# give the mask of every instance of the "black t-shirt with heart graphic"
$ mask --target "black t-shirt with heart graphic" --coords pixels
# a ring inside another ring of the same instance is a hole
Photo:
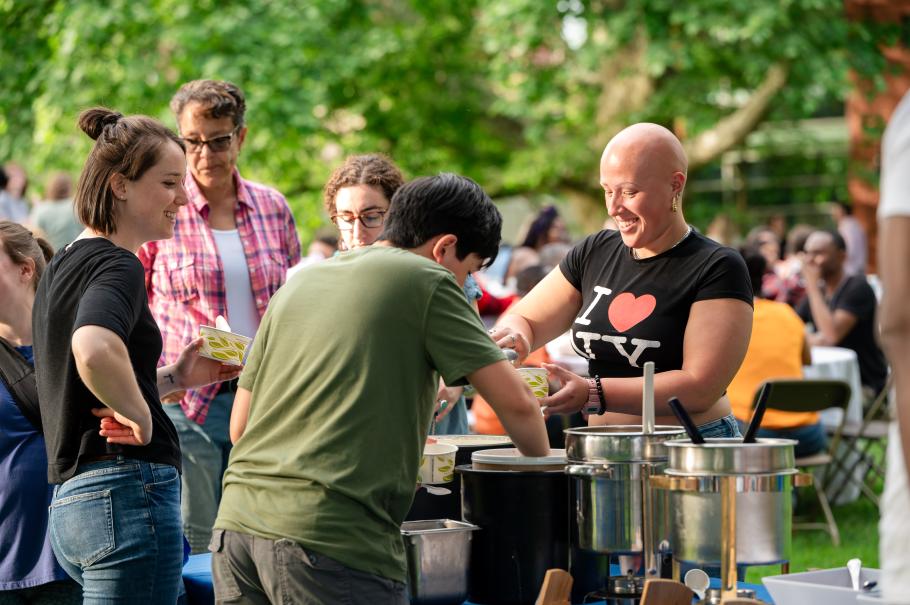
[[[683,359],[683,342],[691,305],[700,300],[731,298],[753,304],[753,292],[745,263],[739,253],[721,245],[693,230],[681,243],[659,255],[644,259],[635,259],[617,231],[605,230],[588,237],[572,249],[560,265],[561,272],[582,295],[582,307],[571,328],[573,349],[589,361],[589,376],[624,377],[641,376],[644,362],[653,361],[657,372],[681,369]]]

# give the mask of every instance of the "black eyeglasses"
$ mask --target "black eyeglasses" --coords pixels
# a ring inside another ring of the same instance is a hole
[[[205,140],[195,139],[183,137],[182,139],[187,146],[189,151],[196,152],[201,152],[203,146],[207,145],[212,152],[221,152],[226,151],[230,147],[233,140],[238,131],[239,127],[225,135],[220,136]]]
[[[335,214],[330,217],[340,231],[348,231],[353,229],[355,220],[359,220],[362,226],[366,228],[376,228],[381,227],[384,223],[384,218],[387,211],[382,211],[377,210],[366,212],[362,214],[344,213]]]

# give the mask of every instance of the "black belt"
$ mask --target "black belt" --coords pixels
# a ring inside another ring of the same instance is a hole
[[[236,393],[238,386],[238,378],[234,378],[234,379],[220,383],[219,389],[217,394],[219,395],[225,393]]]

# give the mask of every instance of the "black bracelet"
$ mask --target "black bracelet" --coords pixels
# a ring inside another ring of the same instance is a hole
[[[600,404],[600,408],[598,412],[597,411],[598,415],[602,415],[606,412],[607,408],[601,380],[599,376],[595,374],[594,378],[597,392]]]

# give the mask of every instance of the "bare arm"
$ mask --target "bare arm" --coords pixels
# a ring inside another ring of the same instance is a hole
[[[140,390],[131,364],[127,347],[121,338],[111,330],[98,326],[89,325],[78,328],[74,333],[72,339],[72,348],[78,374],[90,391],[103,403],[115,413],[114,418],[132,431],[134,440],[118,441],[108,437],[112,441],[144,446],[150,442],[152,435],[152,421],[150,409]]]
[[[808,366],[812,364],[811,353],[811,347],[807,337],[804,332],[804,336],[802,346],[802,363],[804,366]]]
[[[690,412],[701,413],[715,405],[739,368],[747,350],[752,326],[752,309],[747,303],[734,299],[716,299],[696,302],[692,307],[686,328],[683,347],[683,361],[681,369],[657,373],[654,382],[656,415],[672,415],[666,401],[671,397],[678,397]],[[581,409],[587,399],[589,385],[586,380],[549,363],[546,368],[565,383],[565,387],[552,396],[541,400],[541,405],[547,405],[547,413],[569,413]],[[601,378],[608,411],[636,415],[641,415],[642,377],[624,378]]]
[[[549,454],[549,444],[539,404],[521,377],[508,362],[503,360],[486,366],[468,375],[468,380],[492,407],[501,421],[503,426],[521,453],[527,456],[543,456]]]
[[[879,272],[883,285],[883,295],[879,313],[882,345],[891,365],[896,393],[898,423],[906,470],[910,474],[910,306],[906,303],[910,295],[910,273],[907,269],[907,260],[910,256],[910,217],[900,216],[886,218],[881,223],[879,235],[879,251],[878,256]]]
[[[550,272],[542,281],[500,318],[491,334],[498,347],[515,348],[522,360],[531,352],[544,345],[569,329],[581,308],[582,300],[581,293],[567,281],[558,266]],[[512,338],[513,334],[517,337],[513,347]]]
[[[806,291],[813,322],[817,331],[809,337],[810,344],[824,346],[836,346],[856,324],[858,320],[854,314],[842,309],[837,309],[833,312],[829,309],[818,281],[816,268],[807,264],[803,269],[806,280]]]
[[[235,395],[230,418],[229,433],[232,444],[236,444],[245,431],[248,419],[252,392],[243,388],[238,388]]]
[[[200,337],[193,341],[183,350],[175,363],[160,367],[157,371],[157,384],[160,398],[176,391],[181,391],[231,379],[237,377],[242,370],[241,366],[227,364],[216,360],[200,357],[199,352],[204,340]]]

